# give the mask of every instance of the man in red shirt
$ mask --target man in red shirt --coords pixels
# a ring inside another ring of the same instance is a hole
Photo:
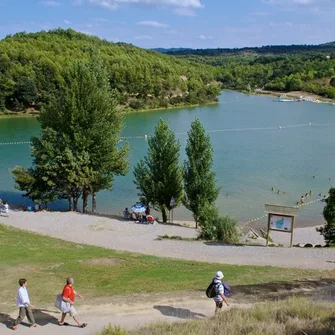
[[[74,305],[75,296],[78,296],[80,299],[84,297],[82,296],[75,291],[73,287],[74,280],[70,277],[71,278],[67,278],[67,282],[65,286],[64,287],[62,294],[62,299],[64,303],[63,305],[62,303],[62,314],[61,319],[59,323],[61,325],[70,325],[64,321],[67,313],[69,313],[73,318],[80,328],[84,328],[88,325],[85,323],[80,323],[76,316],[77,313],[73,305]]]

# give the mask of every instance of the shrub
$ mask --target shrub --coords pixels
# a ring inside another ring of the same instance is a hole
[[[326,223],[323,227],[319,228],[317,228],[317,231],[321,233],[320,234],[324,236],[325,242],[330,246],[334,246],[335,244],[335,188],[331,188],[329,191],[329,196],[326,200],[326,205],[323,211],[323,215],[326,221]]]
[[[208,204],[203,209],[199,217],[199,225],[201,229],[199,236],[199,238],[210,240],[215,240],[227,243],[238,243],[239,233],[237,226],[237,221],[229,216],[220,216],[216,207],[212,205]]]

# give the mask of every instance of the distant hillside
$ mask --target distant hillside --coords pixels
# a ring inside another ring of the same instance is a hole
[[[104,59],[110,75],[111,87],[116,91],[120,105],[124,108],[137,109],[165,107],[188,104],[198,104],[216,100],[219,93],[219,87],[213,82],[215,78],[210,67],[191,63],[181,59],[176,59],[169,56],[146,50],[124,43],[113,43],[80,33],[70,29],[66,30],[58,29],[47,32],[43,31],[36,33],[17,33],[0,41],[0,111],[5,109],[18,110],[29,108],[38,109],[55,94],[62,79],[62,70],[77,60],[87,60],[91,49],[98,49]]]
[[[158,50],[162,50],[163,53],[173,55],[190,55],[207,56],[230,55],[254,54],[259,55],[275,55],[307,53],[335,53],[335,42],[330,42],[325,44],[315,45],[271,45],[259,47],[230,48],[225,48],[193,49],[184,48],[168,49],[155,49]]]

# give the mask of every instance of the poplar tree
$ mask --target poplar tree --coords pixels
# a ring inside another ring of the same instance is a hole
[[[197,228],[200,214],[203,209],[208,204],[212,205],[216,200],[220,192],[220,188],[216,187],[215,178],[215,174],[212,170],[213,160],[213,149],[210,141],[210,137],[205,134],[205,131],[198,118],[192,122],[190,131],[188,133],[188,138],[186,148],[187,159],[184,163],[183,175],[185,194],[183,202],[184,206],[192,212]]]
[[[183,194],[182,175],[182,170],[179,164],[180,150],[180,145],[179,141],[175,139],[175,135],[169,127],[167,123],[161,119],[156,128],[153,136],[149,138],[148,143],[149,146],[147,156],[143,159],[135,166],[134,171],[135,183],[139,191],[139,195],[142,201],[149,203],[155,209],[162,213],[163,222],[167,222],[167,211],[171,210],[170,202],[173,196],[175,200],[174,207],[179,205],[182,199]]]

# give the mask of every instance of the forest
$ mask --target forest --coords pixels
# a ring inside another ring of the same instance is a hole
[[[317,94],[327,98],[335,99],[335,42],[317,45],[268,46],[236,49],[167,49],[145,50],[126,43],[114,43],[68,29],[57,29],[46,32],[28,33],[23,32],[8,36],[0,41],[0,112],[33,110],[38,112],[57,95],[64,79],[64,71],[78,60],[88,60],[91,50],[99,50],[108,71],[110,85],[115,99],[122,110],[128,111],[186,106],[216,102],[221,89],[231,89],[250,92],[260,89],[285,92],[294,91],[304,91]]]
[[[28,109],[39,110],[55,96],[62,84],[64,69],[68,68],[77,60],[88,60],[91,49],[98,49],[108,69],[109,81],[115,97],[122,109],[131,110],[163,108],[173,106],[203,104],[209,102],[216,101],[221,89],[215,79],[215,73],[210,66],[206,66],[179,59],[152,51],[141,49],[129,44],[121,43],[114,43],[71,30],[56,29],[47,32],[27,33],[23,32],[8,36],[0,41],[0,111],[20,111]]]
[[[286,92],[293,91],[304,91],[316,94],[333,99],[335,98],[335,42],[318,45],[268,46],[257,48],[227,49],[200,49],[194,50],[190,49],[170,50],[165,50],[164,52],[175,57],[189,61],[196,64],[205,65],[209,65],[215,68],[215,76],[218,81],[222,83],[222,88],[231,89],[250,92],[256,89],[261,89]]]

